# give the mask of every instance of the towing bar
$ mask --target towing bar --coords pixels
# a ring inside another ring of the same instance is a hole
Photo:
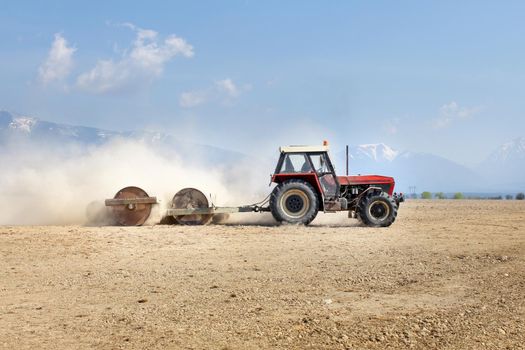
[[[167,209],[166,214],[170,216],[178,216],[200,214],[224,214],[228,213],[249,212],[258,212],[269,211],[269,208],[265,207],[253,206],[243,206],[241,207],[216,207],[198,208],[176,209]]]

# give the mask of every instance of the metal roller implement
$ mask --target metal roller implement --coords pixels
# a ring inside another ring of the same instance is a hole
[[[209,207],[208,199],[206,197],[202,192],[194,188],[184,188],[175,194],[172,201],[172,209],[203,209]],[[202,214],[180,215],[174,215],[175,220],[180,224],[189,225],[204,225],[209,223],[213,219],[213,214]]]
[[[117,192],[113,199],[107,199],[105,202],[106,206],[111,206],[111,212],[116,224],[124,226],[140,226],[147,220],[151,213],[152,205],[157,203],[156,197],[149,197],[147,193],[139,187],[130,186],[124,188]]]

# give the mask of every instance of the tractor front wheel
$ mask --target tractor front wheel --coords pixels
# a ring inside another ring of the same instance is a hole
[[[271,194],[270,203],[271,212],[274,218],[279,222],[284,222],[296,224],[301,224],[308,225],[316,216],[319,209],[319,201],[317,193],[311,185],[305,181],[297,179],[293,179],[284,182],[278,185]]]
[[[392,197],[382,191],[381,193],[377,194],[377,193],[362,199],[358,207],[357,216],[360,221],[367,226],[374,227],[388,227],[394,222],[397,216],[397,210],[398,208]]]

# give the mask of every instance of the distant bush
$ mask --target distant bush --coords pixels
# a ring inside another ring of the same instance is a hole
[[[432,199],[432,195],[431,192],[425,191],[423,193],[422,191],[421,198],[424,199]]]
[[[438,192],[434,194],[434,197],[438,199],[446,199],[446,197],[444,193],[442,192]]]
[[[521,192],[517,194],[515,198],[517,199],[515,200],[524,200],[525,198],[525,194]]]
[[[504,197],[500,195],[498,196],[488,197],[489,200],[502,200],[503,198]]]
[[[514,197],[512,195],[508,194],[505,196],[506,201],[507,200],[512,200]]]
[[[459,192],[458,192],[454,194],[453,198],[456,199],[464,199],[464,197],[463,193]]]

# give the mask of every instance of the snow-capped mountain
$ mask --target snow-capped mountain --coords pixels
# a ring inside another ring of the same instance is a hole
[[[457,191],[472,192],[524,191],[525,185],[525,138],[521,137],[506,143],[497,148],[487,159],[478,166],[471,169],[465,166],[436,155],[407,151],[398,151],[383,143],[362,145],[350,147],[350,153],[349,166],[351,174],[381,174],[393,176],[396,180],[398,191],[406,191],[410,187],[416,187],[417,191],[438,191],[453,192]],[[344,169],[344,152],[337,152],[335,156],[338,169]]]
[[[475,169],[483,176],[483,181],[493,188],[516,189],[520,190],[525,189],[525,138],[521,137],[505,143],[499,147],[484,161]]]
[[[176,150],[181,156],[198,154],[200,159],[230,164],[246,156],[240,153],[207,145],[193,144],[181,141],[170,135],[158,132],[142,131],[112,131],[89,127],[60,124],[41,120],[37,118],[18,115],[5,111],[0,111],[0,147],[14,142],[18,144],[26,142],[41,144],[63,150],[65,145],[74,145],[80,147],[95,145],[100,145],[117,138],[130,139],[146,143],[161,153]]]
[[[501,163],[518,161],[521,160],[525,160],[525,137],[520,137],[522,138],[517,138],[500,146],[500,147],[489,156],[488,161]]]
[[[34,118],[28,117],[17,117],[19,118],[15,118],[10,122],[8,127],[11,129],[18,130],[22,132],[29,133],[30,133],[33,127],[37,122],[38,121]]]
[[[390,162],[394,160],[399,154],[399,152],[394,150],[389,146],[382,143],[375,144],[366,144],[360,145],[350,148],[350,159],[370,159],[377,162],[383,162],[385,161]]]
[[[401,152],[383,143],[354,146],[349,148],[349,174],[374,174],[391,176],[395,178],[397,191],[407,192],[410,187],[416,187],[416,191],[444,191],[448,192],[461,191],[475,192],[480,190],[479,176],[464,166],[439,156],[424,153],[408,152]],[[338,170],[345,169],[345,152],[335,152],[335,162]]]
[[[15,139],[19,141],[29,140],[34,141],[42,141],[55,143],[60,142],[75,142],[89,144],[100,144],[109,137],[120,135],[121,133],[103,130],[95,128],[60,124],[44,121],[37,118],[19,115],[0,110],[0,142]]]

